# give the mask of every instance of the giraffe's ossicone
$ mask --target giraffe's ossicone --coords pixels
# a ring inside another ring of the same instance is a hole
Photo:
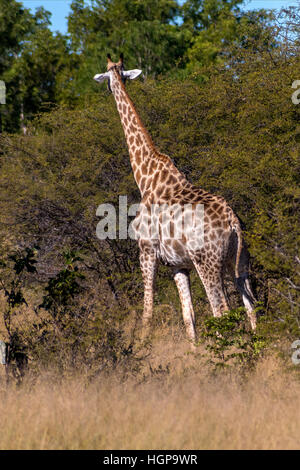
[[[240,221],[223,198],[209,193],[191,184],[175,166],[169,157],[158,150],[144,126],[125,88],[126,79],[134,79],[140,75],[140,70],[125,71],[122,54],[118,63],[114,63],[108,54],[107,72],[97,75],[93,78],[100,83],[107,80],[109,90],[113,93],[127,142],[133,174],[141,194],[141,208],[134,225],[140,251],[140,262],[144,283],[144,301],[143,324],[147,325],[152,317],[154,285],[158,263],[161,262],[171,267],[178,290],[182,306],[183,316],[189,339],[194,343],[196,338],[195,329],[195,319],[190,290],[189,273],[191,269],[195,268],[205,288],[214,316],[219,316],[229,308],[224,285],[224,275],[226,270],[232,274],[238,289],[241,294],[253,329],[257,326],[254,311],[255,298],[252,291],[249,278],[249,255],[243,239]],[[181,236],[175,236],[185,210],[187,223],[184,230],[179,231]],[[201,212],[201,222],[198,226],[194,222]],[[149,226],[153,227],[153,231],[149,234]],[[170,207],[173,211],[170,219]]]

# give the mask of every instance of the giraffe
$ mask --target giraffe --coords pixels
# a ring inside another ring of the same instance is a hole
[[[204,286],[214,316],[218,317],[229,309],[224,283],[225,269],[232,274],[237,288],[241,295],[253,330],[256,328],[256,318],[254,310],[255,298],[252,291],[249,278],[249,255],[242,236],[242,230],[240,221],[224,198],[207,192],[191,184],[176,167],[169,156],[162,153],[157,149],[142,122],[125,88],[126,79],[135,79],[142,71],[137,69],[125,71],[122,53],[119,61],[115,64],[108,53],[107,58],[107,72],[95,75],[94,79],[100,83],[107,80],[109,90],[114,96],[127,142],[133,174],[141,195],[141,206],[150,214],[150,206],[169,207],[182,207],[186,205],[190,208],[190,214],[193,220],[196,208],[200,205],[204,208],[203,235],[202,243],[195,243],[199,234],[192,230],[185,232],[181,238],[163,237],[164,228],[161,213],[155,217],[158,228],[157,237],[144,237],[142,209],[135,219],[135,226],[140,254],[140,264],[144,285],[144,307],[142,319],[143,326],[146,330],[152,316],[155,278],[159,261],[170,266],[179,294],[188,339],[194,346],[196,340],[195,317],[191,295],[189,273],[195,268]]]

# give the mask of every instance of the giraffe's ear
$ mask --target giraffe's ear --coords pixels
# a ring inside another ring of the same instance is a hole
[[[132,79],[132,80],[136,78],[140,75],[142,71],[138,69],[134,69],[134,70],[123,71],[123,76],[125,76],[127,78]]]
[[[102,83],[104,81],[109,79],[109,73],[101,73],[103,74],[98,74],[93,77],[95,81],[99,82],[97,83]]]

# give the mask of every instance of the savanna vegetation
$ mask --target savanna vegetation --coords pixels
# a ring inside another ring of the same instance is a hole
[[[34,15],[16,0],[0,0],[0,80],[6,81],[6,105],[0,105],[0,242],[0,338],[9,344],[8,385],[13,393],[3,395],[1,414],[4,424],[0,436],[0,448],[291,448],[299,446],[296,435],[299,422],[299,366],[291,363],[291,344],[300,337],[299,179],[300,105],[292,82],[300,79],[299,6],[280,11],[246,11],[238,0],[145,0],[76,0],[72,2],[67,35],[50,32],[50,14],[39,8]],[[113,97],[91,79],[105,68],[107,51],[116,56],[123,51],[127,68],[142,68],[142,78],[127,85],[130,96],[158,147],[172,157],[177,167],[195,184],[226,198],[245,224],[245,233],[251,256],[252,278],[258,301],[259,322],[256,334],[250,331],[233,284],[227,283],[232,309],[223,319],[212,319],[206,295],[198,277],[191,276],[199,343],[196,353],[191,354],[185,336],[177,291],[167,267],[160,267],[151,336],[142,342],[139,335],[143,288],[135,240],[100,240],[96,237],[97,207],[102,203],[118,204],[119,195],[127,196],[129,204],[139,202],[139,193],[132,175],[126,144]],[[14,416],[22,417],[25,435]],[[69,395],[69,401],[62,402],[59,397]],[[182,432],[188,420],[190,432]],[[150,422],[145,432],[143,421]]]

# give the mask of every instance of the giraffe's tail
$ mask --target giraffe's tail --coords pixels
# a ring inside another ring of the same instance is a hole
[[[251,285],[249,277],[249,254],[246,246],[243,239],[243,232],[241,223],[237,217],[233,214],[231,222],[231,226],[237,237],[236,253],[235,260],[235,279],[236,285],[238,289],[242,296],[244,305],[246,309],[251,325],[252,329],[255,330],[256,326],[256,315],[254,311],[256,300]]]
[[[239,278],[240,274],[240,270],[239,270],[241,255],[243,247],[243,243],[242,228],[239,219],[234,215],[232,222],[232,228],[236,234],[237,236],[237,248],[235,262],[235,278]]]
[[[239,276],[239,267],[241,254],[243,246],[243,243],[242,230],[240,226],[239,227],[236,231],[238,241],[236,258],[235,267],[235,275],[237,279]]]

